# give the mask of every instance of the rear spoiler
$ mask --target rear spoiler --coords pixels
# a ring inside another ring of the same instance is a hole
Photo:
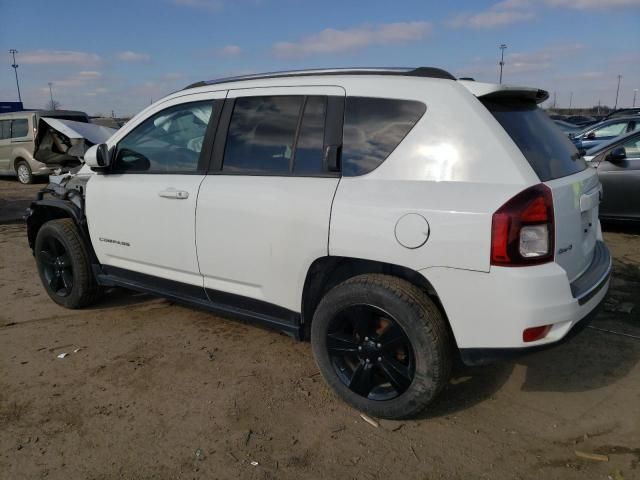
[[[545,90],[529,87],[478,82],[463,80],[457,81],[478,98],[496,100],[508,100],[531,101],[538,104],[543,102],[549,98],[549,93]]]

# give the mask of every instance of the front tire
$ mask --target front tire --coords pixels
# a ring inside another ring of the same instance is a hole
[[[16,174],[19,182],[23,184],[32,184],[34,179],[32,171],[28,163],[23,160],[21,160],[16,163]]]
[[[378,274],[366,274],[351,278],[335,287],[322,299],[315,312],[311,328],[311,339],[314,356],[324,379],[341,398],[359,410],[380,418],[398,419],[414,417],[433,400],[448,382],[451,370],[452,356],[448,329],[442,313],[427,295],[411,283],[393,276]]]
[[[47,221],[39,230],[36,239],[34,251],[38,270],[42,283],[51,299],[58,304],[67,308],[74,309],[85,307],[95,302],[99,293],[97,283],[91,269],[91,263],[81,235],[73,221],[68,218]]]

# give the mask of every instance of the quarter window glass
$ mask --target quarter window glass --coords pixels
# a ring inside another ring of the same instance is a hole
[[[625,150],[628,158],[640,158],[640,137],[635,137],[637,138],[625,142],[622,146]]]
[[[301,108],[304,96],[264,96],[262,97],[246,97],[236,99],[229,127],[223,162],[223,171],[230,173],[289,174],[293,152],[294,140]]]
[[[18,119],[12,121],[12,125],[11,136],[13,138],[20,138],[28,136],[28,119]]]
[[[212,112],[212,102],[208,101],[180,105],[164,110],[146,120],[131,132],[118,144],[116,161],[113,170],[124,172],[172,173],[183,173],[196,172],[207,126]]]
[[[0,140],[10,138],[10,125],[11,121],[9,120],[3,120],[1,121],[0,122]]]
[[[612,137],[618,136],[625,132],[627,127],[627,122],[623,122],[621,123],[616,123],[594,130],[595,138]]]
[[[360,175],[370,172],[381,164],[405,137],[425,112],[426,107],[423,103],[414,101],[378,98],[356,97],[348,97],[346,100],[342,158],[342,174],[349,176]]]
[[[322,96],[309,96],[306,101],[300,132],[295,151],[294,168],[295,174],[302,175],[318,174],[323,172],[323,155],[324,135],[327,98]]]

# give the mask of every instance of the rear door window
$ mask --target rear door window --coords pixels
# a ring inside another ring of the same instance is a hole
[[[342,156],[342,173],[346,176],[353,176],[365,174],[377,168],[392,152],[400,143],[427,110],[425,104],[417,101],[364,97],[347,97],[346,101]]]
[[[254,97],[242,97],[235,100],[234,108],[229,127],[223,162],[223,173],[251,173],[259,175],[276,175],[289,174],[293,157],[294,141],[303,104],[304,96],[258,96]]]
[[[16,119],[12,121],[11,130],[11,138],[22,138],[28,136],[29,131],[28,124],[28,119]]]
[[[296,145],[294,157],[294,170],[295,174],[303,176],[320,174],[324,171],[323,158],[324,134],[327,102],[327,98],[323,96],[309,96],[305,103],[303,116],[301,121],[300,132]]]
[[[586,164],[571,141],[555,125],[545,112],[538,108],[536,104],[529,102],[515,103],[497,102],[485,100],[484,104],[508,134],[520,150],[536,174],[543,182],[577,173],[587,168]]]
[[[10,130],[11,120],[0,120],[0,140],[9,139],[10,137]]]

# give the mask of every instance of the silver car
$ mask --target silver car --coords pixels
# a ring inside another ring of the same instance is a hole
[[[88,123],[88,117],[85,112],[59,110],[53,111],[31,110],[0,114],[0,175],[7,175],[16,176],[21,183],[26,184],[32,183],[35,176],[51,174],[52,168],[34,159],[35,139],[37,134],[38,122],[41,117],[64,119]]]

